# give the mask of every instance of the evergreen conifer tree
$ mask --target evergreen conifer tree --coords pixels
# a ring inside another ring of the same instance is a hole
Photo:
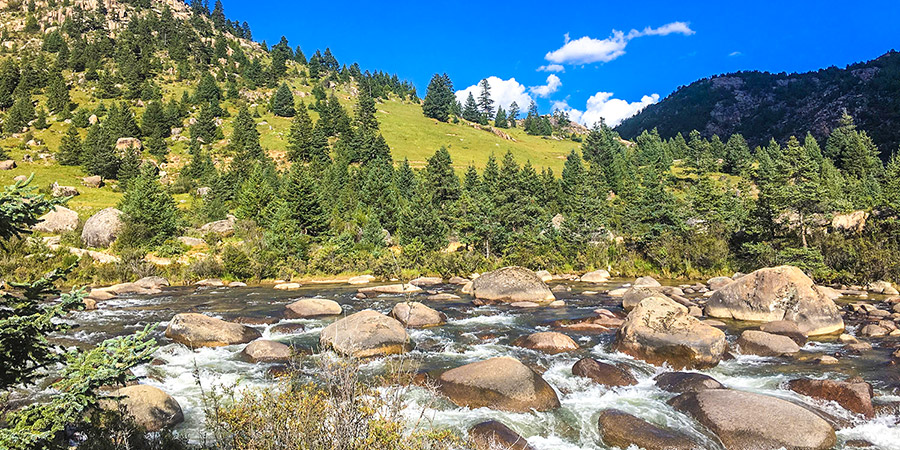
[[[275,115],[283,117],[293,117],[296,113],[294,106],[294,100],[293,95],[289,87],[284,83],[282,83],[273,96],[271,103],[271,110]]]
[[[430,117],[443,122],[447,122],[454,109],[456,103],[456,99],[452,89],[452,83],[448,75],[434,74],[429,83],[423,103],[423,112],[426,117]]]
[[[141,169],[139,175],[131,181],[119,205],[119,209],[124,213],[123,227],[123,236],[126,236],[126,240],[139,245],[157,246],[162,244],[165,240],[175,236],[179,229],[180,215],[174,199],[163,188],[158,180],[155,167],[151,165],[144,165]]]
[[[62,138],[59,149],[56,155],[56,159],[63,165],[79,165],[83,163],[83,148],[80,136],[77,127],[70,125],[66,133]]]
[[[463,107],[462,112],[462,118],[469,121],[474,122],[480,122],[482,117],[482,116],[478,109],[478,105],[476,102],[474,97],[471,92],[470,92]]]

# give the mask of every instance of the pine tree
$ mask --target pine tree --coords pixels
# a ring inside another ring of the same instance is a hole
[[[377,119],[375,115],[376,111],[376,104],[370,93],[367,89],[361,89],[358,98],[358,102],[356,108],[356,113],[355,122],[357,127],[372,131],[377,131],[379,127]]]
[[[43,107],[39,107],[36,112],[34,121],[33,122],[33,127],[36,129],[41,130],[49,128],[50,124],[48,122],[47,112]]]
[[[260,144],[260,137],[254,121],[246,107],[242,107],[235,119],[233,125],[233,131],[228,145],[228,149],[234,156],[230,168],[233,174],[237,175],[234,181],[239,182],[245,178],[252,168],[267,160],[267,158]]]
[[[141,124],[140,128],[144,135],[148,137],[153,136],[158,136],[162,138],[168,137],[171,131],[169,125],[169,120],[166,116],[166,114],[160,101],[150,101],[147,105],[141,119]]]
[[[0,65],[0,109],[6,109],[12,107],[15,101],[14,92],[20,81],[20,72],[19,67],[15,60],[11,58],[7,58]]]
[[[444,208],[454,201],[459,198],[459,181],[452,166],[452,160],[450,155],[445,147],[440,147],[428,161],[425,170],[425,185],[428,189],[436,206],[440,209]]]
[[[446,74],[434,74],[429,83],[423,103],[423,112],[426,117],[432,118],[444,122],[448,121],[456,103],[456,99],[453,93],[453,87],[449,76]]]
[[[291,91],[287,84],[282,83],[273,96],[271,103],[271,110],[276,116],[287,117],[293,117],[296,113],[294,106],[294,99]]]
[[[169,151],[168,147],[164,138],[157,134],[153,134],[147,141],[147,149],[150,154],[155,156],[161,161],[165,161],[166,156]]]
[[[4,130],[16,133],[29,126],[29,124],[35,117],[35,110],[34,105],[30,97],[26,95],[17,98],[11,108],[7,111],[4,122]]]
[[[800,235],[802,244],[804,248],[808,247],[807,236],[809,225],[810,216],[819,211],[824,197],[824,192],[820,183],[820,168],[811,156],[809,150],[800,144],[796,138],[792,136],[785,147],[783,154],[786,166],[790,168],[787,185],[786,206],[797,214],[800,227]]]
[[[728,140],[725,146],[725,163],[723,170],[727,173],[738,175],[746,176],[749,172],[752,161],[752,156],[748,144],[741,134],[733,134]]]
[[[312,169],[295,164],[288,173],[282,187],[280,197],[289,207],[290,219],[295,222],[300,231],[311,236],[317,236],[327,231],[327,216],[323,208],[318,192],[317,178]]]
[[[77,127],[71,124],[62,139],[56,157],[60,164],[65,165],[79,165],[83,163],[83,147]]]
[[[212,20],[215,27],[220,30],[224,30],[226,25],[226,18],[221,0],[216,0],[214,7],[210,16]]]
[[[478,105],[476,102],[474,97],[471,92],[470,92],[463,107],[462,114],[462,118],[468,121],[475,122],[480,122],[482,117],[478,109]]]
[[[190,137],[204,143],[210,144],[216,140],[218,129],[216,125],[216,118],[214,110],[210,105],[203,105],[200,109],[194,124],[190,126]]]
[[[493,101],[491,97],[489,81],[485,77],[479,84],[481,89],[478,101],[478,108],[482,116],[482,122],[486,124],[490,117],[494,117]]]
[[[274,209],[278,205],[274,202],[278,197],[277,180],[273,165],[257,163],[248,169],[249,175],[243,178],[238,177],[239,187],[235,200],[235,214],[238,218],[253,221],[258,225],[264,227],[269,225],[274,213]]]
[[[519,106],[514,100],[509,106],[509,110],[507,116],[509,123],[510,127],[515,128],[517,127],[517,121],[519,113]]]
[[[505,111],[502,106],[497,108],[497,113],[494,119],[494,125],[498,128],[509,128],[509,124],[507,121],[507,116]]]
[[[65,82],[62,76],[59,72],[54,72],[47,89],[47,106],[51,112],[58,114],[68,111],[71,103],[68,87]]]
[[[308,114],[305,104],[301,102],[294,117],[288,136],[287,155],[289,160],[295,162],[308,162],[312,161],[311,154],[311,149],[313,142],[313,124]]]
[[[222,100],[222,92],[215,80],[209,72],[204,72],[199,81],[194,96],[193,101],[198,104],[209,103],[217,103]]]
[[[118,206],[124,214],[123,227],[123,236],[134,244],[154,246],[160,245],[169,238],[176,236],[179,229],[180,215],[174,199],[163,189],[158,180],[155,168],[151,165],[144,165],[140,171],[140,175],[131,181],[129,187]]]
[[[427,189],[423,185],[419,185],[410,203],[404,206],[400,215],[398,227],[398,232],[401,245],[408,246],[422,245],[426,251],[436,251],[447,245],[447,228],[444,222],[439,216],[439,212]]]
[[[412,199],[415,192],[416,182],[415,174],[411,168],[408,159],[404,158],[394,173],[394,184],[400,197],[406,200]]]

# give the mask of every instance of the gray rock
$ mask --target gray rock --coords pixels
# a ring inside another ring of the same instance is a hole
[[[109,247],[115,240],[122,228],[122,211],[115,208],[107,208],[100,211],[91,217],[85,222],[82,233],[82,241],[87,247],[104,248]]]
[[[196,313],[181,313],[172,318],[164,335],[174,341],[193,348],[202,347],[215,347],[246,343],[250,342],[261,337],[260,332],[247,326],[230,322]]]
[[[509,357],[498,357],[469,364],[446,371],[438,379],[439,389],[457,405],[472,408],[485,407],[512,412],[547,411],[558,408],[560,404],[555,391],[542,377],[516,359]]]
[[[402,324],[397,320],[372,310],[364,310],[341,319],[324,328],[320,335],[320,345],[324,348],[331,348],[340,354],[362,358],[403,353],[409,350],[412,346],[410,338]]]
[[[523,302],[548,303],[554,301],[555,297],[548,287],[534,272],[522,267],[507,267],[484,274],[473,281],[473,294],[477,299],[488,302],[504,302],[508,303]]]
[[[742,353],[763,356],[777,356],[792,355],[800,351],[800,347],[790,337],[768,333],[762,331],[752,330],[745,330],[736,343]]]
[[[76,229],[79,223],[78,214],[74,211],[65,207],[57,205],[48,213],[40,217],[41,221],[32,227],[33,230],[48,233],[60,233],[68,231],[72,231]]]

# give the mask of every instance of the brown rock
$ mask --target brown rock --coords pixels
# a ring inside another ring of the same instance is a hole
[[[616,387],[636,385],[637,381],[633,375],[627,370],[611,364],[601,362],[591,358],[583,358],[575,363],[572,368],[573,375],[589,378],[598,383],[603,385]]]
[[[254,329],[244,325],[228,322],[197,313],[181,313],[172,318],[164,335],[174,341],[193,348],[200,347],[214,347],[246,343],[250,342],[261,337],[260,332]]]
[[[60,233],[75,230],[78,226],[79,221],[78,214],[74,211],[65,207],[57,205],[48,213],[40,217],[40,221],[32,227],[33,230],[48,233]]]
[[[403,353],[409,350],[412,346],[409,336],[401,323],[394,319],[378,312],[371,310],[364,310],[341,319],[324,328],[320,335],[320,345],[324,348],[331,348],[340,354],[363,358]]]
[[[100,211],[91,217],[85,222],[82,233],[82,242],[89,247],[103,248],[108,247],[114,242],[123,225],[121,218],[123,212],[115,208],[107,208]]]
[[[520,267],[507,267],[486,273],[473,281],[473,295],[480,300],[490,302],[504,302],[508,303],[523,302],[548,303],[554,301],[555,297],[548,287],[533,271]]]
[[[443,325],[446,321],[446,315],[427,306],[419,302],[402,302],[395,305],[392,309],[390,315],[405,326],[413,328],[423,328]]]
[[[760,331],[785,336],[791,338],[799,346],[805,345],[807,341],[807,335],[800,330],[796,323],[789,321],[774,321],[760,325]]]
[[[446,371],[438,379],[440,390],[457,405],[473,408],[485,407],[512,412],[547,411],[558,408],[560,404],[555,391],[541,376],[516,359],[509,357],[498,357],[469,364]]]
[[[264,362],[264,363],[277,362],[282,362],[290,360],[292,352],[290,347],[281,343],[269,340],[257,339],[246,346],[241,353],[243,357],[253,363]]]
[[[872,389],[869,383],[826,380],[800,379],[788,381],[788,388],[793,391],[816,399],[836,402],[845,409],[868,418],[874,417],[875,413],[872,403]]]
[[[334,315],[340,315],[343,311],[341,305],[332,300],[317,298],[304,298],[287,305],[283,314],[285,318],[292,319],[327,316]]]
[[[566,335],[558,332],[537,332],[530,335],[517,339],[512,343],[514,345],[551,354],[555,354],[577,350],[579,347],[576,342]]]
[[[753,330],[745,330],[735,344],[740,348],[742,353],[763,356],[775,356],[792,355],[800,351],[799,347],[790,337]]]
[[[601,412],[597,422],[604,444],[625,449],[633,445],[648,450],[692,450],[701,448],[698,444],[685,435],[675,431],[664,429],[632,415],[618,410],[610,409]]]
[[[146,385],[132,385],[116,390],[110,394],[114,397],[122,397],[116,400],[104,400],[100,405],[106,409],[117,409],[120,403],[134,419],[137,425],[149,432],[155,432],[172,427],[184,421],[182,409],[176,400],[158,388]]]
[[[533,447],[523,438],[501,422],[492,420],[477,424],[471,428],[468,433],[471,440],[476,450],[495,450],[499,449],[510,450],[533,450]]]
[[[655,379],[657,387],[666,391],[678,393],[695,392],[707,389],[723,389],[726,387],[710,376],[693,372],[666,372],[657,376]]]

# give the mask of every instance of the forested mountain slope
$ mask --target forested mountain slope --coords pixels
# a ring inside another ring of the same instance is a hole
[[[892,51],[874,60],[851,65],[843,69],[832,67],[814,72],[791,74],[750,71],[726,74],[700,80],[680,88],[661,102],[650,106],[617,127],[617,131],[625,138],[633,138],[645,130],[656,128],[662,137],[669,138],[680,132],[685,135],[695,129],[708,138],[714,135],[725,136],[740,132],[751,145],[763,145],[772,137],[780,141],[810,132],[818,139],[822,139],[838,126],[840,118],[845,111],[854,117],[859,128],[867,131],[878,146],[884,159],[897,150],[900,140],[900,53]]]

